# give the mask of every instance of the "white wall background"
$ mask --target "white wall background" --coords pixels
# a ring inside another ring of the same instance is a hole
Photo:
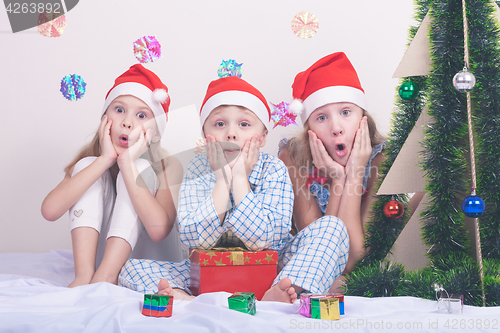
[[[1,106],[0,157],[0,252],[42,252],[57,248],[72,248],[66,215],[54,222],[45,222],[39,210],[44,197],[63,179],[63,168],[97,129],[105,95],[117,77],[137,61],[133,54],[132,42],[145,35],[154,35],[162,45],[162,58],[145,66],[156,72],[168,86],[172,100],[171,111],[192,105],[199,107],[209,82],[217,78],[217,70],[222,59],[233,59],[243,64],[243,77],[262,91],[271,103],[291,100],[291,84],[296,73],[305,69],[322,56],[338,51],[346,52],[358,73],[367,95],[370,110],[383,133],[388,133],[398,80],[391,78],[406,49],[408,27],[413,24],[413,0],[190,0],[128,0],[114,1],[82,0],[66,17],[68,25],[60,38],[48,38],[40,35],[36,28],[13,34],[5,11],[0,7],[0,100]],[[300,11],[308,11],[316,15],[319,21],[319,32],[311,39],[300,39],[291,32],[291,19]],[[66,100],[59,91],[61,78],[74,73],[81,75],[87,84],[87,91],[83,99],[73,102]],[[167,129],[178,143],[199,137],[197,119],[182,122],[182,114],[176,114],[175,124],[169,123]],[[291,126],[271,132],[265,151],[276,154],[279,139],[294,133],[299,127]]]

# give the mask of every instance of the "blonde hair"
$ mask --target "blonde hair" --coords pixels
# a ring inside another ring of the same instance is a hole
[[[149,149],[140,157],[149,161],[151,164],[156,174],[160,174],[165,168],[167,164],[167,160],[168,154],[166,150],[160,144],[161,140],[156,141],[158,142],[151,143]],[[87,144],[83,146],[73,159],[64,169],[65,174],[71,176],[71,173],[70,173],[77,162],[86,157],[93,156],[97,157],[101,155],[100,141],[99,132],[97,131],[94,136],[92,140]]]
[[[287,144],[287,148],[288,154],[294,164],[298,167],[304,167],[309,168],[312,164],[313,159],[312,158],[311,150],[309,144],[309,137],[308,132],[310,129],[310,127],[307,119],[303,127],[303,131],[297,136],[290,139]],[[363,116],[367,116],[367,122],[369,130],[371,143],[372,147],[386,141],[386,138],[382,135],[380,133],[377,128],[374,120],[370,114],[366,110],[362,109],[363,111]]]

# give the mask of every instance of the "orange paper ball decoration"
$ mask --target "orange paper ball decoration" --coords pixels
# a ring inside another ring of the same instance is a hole
[[[401,217],[404,213],[404,208],[403,204],[395,200],[390,200],[384,207],[384,208],[383,212],[386,217],[393,219],[397,219]]]

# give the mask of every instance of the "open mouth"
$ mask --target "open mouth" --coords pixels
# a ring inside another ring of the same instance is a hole
[[[223,142],[222,144],[221,142],[221,147],[224,153],[230,155],[239,154],[240,150],[240,148],[238,144],[227,142]]]
[[[127,145],[128,147],[128,137],[127,135],[123,135],[119,137],[119,141],[121,145],[126,147]]]
[[[335,153],[336,151],[337,156],[342,157],[346,156],[347,154],[347,149],[345,145],[346,144],[338,144],[337,143]]]
[[[236,154],[238,154],[240,151],[240,149],[224,149],[224,153],[231,155]]]

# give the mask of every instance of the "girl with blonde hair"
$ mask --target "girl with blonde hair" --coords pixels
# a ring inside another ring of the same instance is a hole
[[[154,73],[137,63],[116,79],[105,100],[102,118],[97,132],[91,142],[85,146],[65,169],[66,175],[56,188],[49,193],[42,204],[42,214],[48,221],[55,221],[65,213],[69,214],[75,269],[75,279],[68,287],[104,281],[116,284],[120,270],[138,243],[159,242],[166,238],[175,227],[176,215],[175,201],[177,195],[175,190],[170,191],[169,183],[180,185],[182,177],[182,168],[177,160],[169,158],[167,163],[160,144],[161,135],[165,129],[170,101],[168,89]],[[140,257],[148,253],[149,249],[141,249],[134,254]],[[104,254],[98,254],[98,246],[101,250],[105,245]],[[106,235],[105,239],[99,237],[100,233]],[[178,240],[175,248],[180,245]]]
[[[289,140],[285,139],[280,142],[279,157],[288,168],[294,191],[293,231],[295,235],[285,252],[290,261],[305,262],[311,261],[318,262],[317,283],[306,281],[293,281],[297,293],[304,291],[324,293],[331,289],[338,292],[340,275],[349,272],[364,253],[364,224],[367,219],[378,174],[377,170],[384,158],[382,152],[386,140],[377,131],[375,123],[367,111],[365,94],[354,68],[345,54],[340,52],[323,57],[306,70],[296,75],[292,88],[294,100],[291,106],[292,111],[301,111],[300,115],[304,126],[304,132]],[[309,234],[322,225],[332,227],[332,236],[324,237],[318,232],[313,245],[304,242],[304,234]],[[311,248],[297,260],[297,250],[307,247]],[[280,274],[287,276],[287,265]],[[320,255],[317,249],[323,249]]]

